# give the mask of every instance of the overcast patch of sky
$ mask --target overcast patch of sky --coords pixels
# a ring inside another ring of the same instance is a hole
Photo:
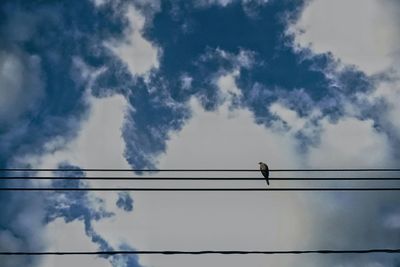
[[[340,140],[329,138],[338,131],[344,135],[355,132],[345,125],[361,125],[356,132],[362,136],[359,145],[363,148],[363,140],[367,140],[366,145],[380,150],[383,155],[391,155],[385,134],[377,130],[371,120],[374,115],[357,111],[360,107],[351,104],[352,98],[370,90],[372,85],[366,74],[354,68],[343,68],[338,71],[331,69],[338,55],[326,53],[304,57],[303,53],[287,45],[292,39],[283,35],[287,22],[283,19],[286,12],[296,12],[299,3],[273,1],[261,5],[256,16],[249,16],[242,3],[236,2],[195,8],[183,3],[172,4],[166,1],[150,7],[138,1],[137,6],[144,16],[150,14],[151,23],[143,29],[141,42],[148,40],[162,49],[162,54],[154,65],[156,70],[143,79],[123,58],[118,58],[106,47],[102,46],[104,39],[122,40],[130,21],[124,18],[125,6],[122,2],[103,2],[95,9],[87,3],[82,4],[78,10],[72,3],[62,6],[57,4],[28,7],[36,9],[36,18],[21,5],[10,3],[3,5],[2,12],[9,14],[25,14],[22,19],[35,22],[26,28],[17,23],[4,23],[2,34],[7,37],[7,43],[39,58],[44,76],[42,101],[36,112],[26,113],[11,127],[2,130],[2,158],[34,152],[40,156],[44,151],[51,152],[44,144],[56,136],[61,142],[51,149],[55,151],[68,147],[70,139],[77,135],[84,116],[89,116],[88,106],[95,105],[96,101],[91,102],[88,94],[102,97],[117,93],[125,95],[128,107],[124,113],[121,102],[113,98],[116,111],[126,117],[122,132],[125,142],[125,161],[120,149],[112,152],[118,155],[119,164],[137,167],[154,167],[164,152],[169,153],[176,134],[185,133],[193,120],[219,112],[223,122],[235,117],[222,98],[219,88],[227,84],[217,82],[228,74],[229,84],[241,92],[231,104],[238,112],[237,116],[249,123],[255,121],[262,124],[253,126],[258,129],[276,127],[279,121],[288,128],[273,128],[277,130],[290,129],[285,135],[290,141],[288,150],[296,154],[296,143],[299,138],[296,134],[304,123],[320,138],[312,137],[311,153],[317,152],[310,160],[309,165],[316,164],[315,158],[322,164],[330,163],[331,158],[323,159],[318,154],[326,155],[334,147],[337,154],[348,152],[351,146],[334,146]],[[103,68],[93,81],[81,73],[82,69],[76,61],[66,55],[76,54],[84,64],[95,70]],[[241,51],[247,51],[254,56],[253,65],[248,67],[239,65]],[[191,76],[190,87],[182,85],[181,75]],[[11,29],[15,26],[26,30],[16,37]],[[192,138],[198,139],[199,132],[193,136],[189,135],[188,144],[195,143]],[[4,21],[20,21],[11,16],[3,16]],[[370,102],[362,102],[363,110],[368,110]],[[75,21],[75,27],[69,32],[69,21]],[[356,162],[358,155],[353,155],[347,163]],[[61,41],[52,43],[56,32]],[[199,100],[197,106],[192,103],[193,95]],[[280,109],[267,107],[274,102]],[[112,203],[114,207],[118,201],[114,196]],[[378,206],[370,212],[380,212]],[[55,18],[54,13],[65,15]],[[326,202],[337,199],[328,197]],[[150,53],[150,58],[154,59],[155,54]],[[371,165],[380,163],[372,160]],[[159,11],[150,12],[153,7]],[[301,140],[308,133],[302,133]],[[2,165],[9,163],[3,160]]]
[[[289,32],[295,32],[293,45],[296,51],[306,50],[313,57],[323,53],[329,53],[338,62],[326,73],[334,79],[338,89],[342,90],[343,86],[338,78],[344,70],[347,78],[354,79],[346,74],[349,64],[365,73],[363,80],[367,80],[368,90],[352,90],[357,91],[349,104],[348,99],[342,100],[344,111],[349,117],[359,118],[364,121],[352,122],[346,126],[341,123],[343,127],[350,129],[355,127],[360,130],[370,124],[369,128],[373,129],[369,138],[363,138],[364,145],[370,142],[375,143],[375,148],[370,147],[370,152],[366,152],[367,158],[361,161],[365,163],[376,158],[384,159],[379,165],[392,162],[396,167],[399,161],[397,150],[400,136],[396,130],[397,120],[392,116],[397,109],[398,105],[392,105],[398,97],[399,81],[397,73],[398,61],[396,57],[398,53],[398,41],[399,35],[397,14],[400,6],[394,1],[333,1],[316,0],[310,2],[297,21],[290,25]],[[357,195],[337,196],[330,200],[328,195],[326,200],[319,203],[332,203],[328,206],[323,206],[316,215],[315,231],[325,232],[329,230],[333,234],[329,241],[330,245],[361,247],[371,243],[378,244],[382,246],[398,246],[398,240],[392,237],[398,234],[398,229],[387,223],[398,214],[398,197],[394,194],[376,194],[372,195]],[[389,266],[396,266],[398,259],[394,257],[388,257],[376,255],[367,255],[363,257],[320,257],[318,262],[322,265],[364,266],[368,265]],[[326,238],[319,238],[315,236],[316,245],[320,246],[326,243]],[[390,157],[386,158],[381,154],[375,154],[378,148]],[[320,160],[329,155],[326,151],[317,157]],[[339,12],[341,17],[340,21],[336,20]],[[357,142],[351,142],[354,149]],[[340,132],[334,133],[335,139]],[[336,149],[326,149],[331,152]],[[339,162],[331,158],[334,163]]]

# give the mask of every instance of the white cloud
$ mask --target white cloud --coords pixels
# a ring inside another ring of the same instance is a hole
[[[295,132],[296,132],[304,128],[307,122],[307,120],[298,116],[297,112],[296,112],[285,107],[282,104],[278,103],[273,103],[269,108],[270,112],[275,115],[277,116],[283,121]]]
[[[63,219],[59,218],[47,225],[44,235],[47,240],[47,251],[98,251],[98,246],[91,241],[89,237],[84,234],[84,226],[82,221],[74,221],[67,224]],[[111,263],[106,259],[91,255],[89,256],[44,256],[41,260],[40,267],[51,267],[55,266],[64,267],[76,266],[99,267],[112,267]]]
[[[100,7],[107,3],[107,0],[91,0],[91,1],[96,7]]]
[[[42,166],[48,168],[56,168],[59,163],[66,162],[87,168],[99,168],[99,166],[103,168],[129,168],[129,165],[123,156],[125,145],[121,135],[121,128],[123,124],[124,115],[128,105],[124,97],[116,95],[106,98],[95,98],[89,95],[87,99],[90,106],[90,113],[87,120],[83,122],[81,130],[78,132],[77,137],[65,145],[65,140],[59,138],[49,142],[46,147],[50,153],[33,157],[29,155],[21,159],[32,164],[32,166]]]
[[[137,249],[162,250],[247,249],[305,249],[312,239],[314,217],[311,209],[312,199],[303,194],[267,193],[263,192],[221,193],[192,193],[150,192],[134,194],[134,211],[128,213],[116,208],[116,193],[109,192],[104,194],[91,193],[105,199],[107,209],[114,212],[116,216],[92,222],[94,229],[116,248],[125,242]],[[323,157],[319,158],[318,153],[337,155],[348,152],[350,148],[342,146],[342,136],[357,133],[361,140],[351,140],[352,149],[346,159],[354,164],[366,160],[368,164],[376,158],[369,159],[363,155],[373,149],[377,149],[372,153],[379,153],[381,145],[385,145],[385,139],[374,130],[370,121],[361,121],[350,119],[333,123],[324,120],[320,146],[313,148],[308,157],[297,150],[297,140],[292,133],[255,124],[253,114],[245,108],[230,109],[230,101],[226,101],[214,112],[205,111],[194,97],[189,104],[193,112],[192,117],[179,132],[171,132],[166,152],[159,157],[158,168],[257,168],[257,163],[261,160],[268,162],[274,168],[296,168],[312,163],[327,166],[331,163],[331,158]],[[38,166],[53,167],[64,160],[85,167],[130,168],[123,155],[125,146],[121,134],[121,128],[127,103],[120,95],[103,99],[88,98],[92,108],[89,116],[75,139],[70,142],[62,149],[36,159]],[[263,266],[267,263],[272,265],[287,266],[307,262],[307,266],[314,266],[309,257],[265,256],[199,256],[194,262],[193,257],[179,257],[156,255],[139,256],[141,264],[151,266],[166,267],[178,265],[203,266],[207,264],[237,266]],[[281,105],[272,109],[290,126],[297,129],[307,125],[299,115]],[[70,225],[56,221],[54,225],[49,225],[49,239],[53,234],[52,229],[83,234],[81,222]],[[218,78],[226,81],[218,83],[221,94],[226,96],[231,92],[227,88],[238,88],[231,73]],[[75,246],[73,242],[55,238],[51,244],[68,247]],[[261,180],[251,182],[242,182],[239,186],[265,186]],[[188,184],[192,186],[210,186],[212,182],[205,184]],[[162,182],[149,182],[150,185],[163,186]],[[168,182],[165,186],[180,186],[175,182]],[[276,181],[271,186],[278,186],[284,184]],[[92,257],[88,265],[97,264]],[[216,183],[221,186],[234,186],[231,182],[229,185]],[[82,244],[90,245],[83,239]],[[241,175],[255,175],[242,173]]]
[[[135,193],[134,213],[117,212],[117,216],[103,220],[94,223],[94,228],[114,244],[126,242],[138,249],[202,250],[207,249],[260,249],[281,249],[304,248],[310,236],[311,228],[307,198],[301,194],[286,194],[242,193],[238,194],[202,193],[180,193],[176,194],[158,192],[157,194]],[[166,151],[159,159],[158,168],[257,168],[257,162],[264,160],[275,168],[296,167],[302,166],[302,160],[296,149],[297,143],[292,134],[265,128],[264,126],[255,124],[253,114],[245,109],[230,110],[228,101],[224,102],[215,112],[204,111],[197,99],[193,98],[190,102],[192,117],[180,132],[172,132]],[[304,260],[309,266],[313,266],[307,256],[299,260],[297,257],[277,256],[232,256],[226,257],[202,256],[195,260],[187,257],[169,257],[154,255],[140,256],[142,264],[165,267],[174,266],[178,263],[183,265],[200,266],[207,264],[237,266],[263,266],[267,263],[283,266],[291,266]],[[265,186],[257,182],[242,182],[240,186]],[[222,94],[228,95],[229,91],[223,89],[226,83],[219,83]],[[210,183],[190,183],[189,186],[210,186]],[[229,80],[229,87],[237,87],[233,80]],[[178,184],[169,181],[167,185],[172,187]],[[231,184],[216,184],[222,186],[235,186]],[[238,175],[247,176],[255,175],[247,173]],[[223,174],[236,176],[239,174]]]
[[[368,95],[364,97],[371,103],[377,102],[381,100],[385,101],[387,105],[387,109],[382,113],[380,117],[383,121],[386,127],[389,127],[393,129],[396,136],[400,137],[400,121],[398,117],[400,113],[400,71],[392,80],[379,82],[375,91]]]
[[[45,216],[45,212],[43,206],[43,198],[39,195],[27,193],[23,194],[2,194],[2,203],[1,210],[3,215],[0,221],[1,226],[0,231],[0,251],[31,251],[43,249],[45,246],[43,239],[43,227],[42,223]],[[3,254],[0,258],[1,265],[7,267],[13,267],[26,266],[28,262],[34,264],[37,262],[37,258],[33,258],[26,256],[11,257]]]
[[[315,167],[343,168],[395,166],[397,162],[394,158],[394,149],[389,141],[400,137],[397,115],[399,111],[399,92],[400,86],[398,73],[400,32],[399,27],[400,2],[390,0],[353,0],[345,1],[311,0],[300,14],[299,20],[290,25],[288,32],[294,34],[294,46],[297,51],[309,50],[312,54],[331,52],[334,58],[339,61],[338,69],[325,74],[334,79],[338,71],[343,71],[342,66],[353,65],[368,75],[383,74],[391,79],[382,80],[378,75],[370,80],[377,87],[371,92],[355,92],[359,103],[350,102],[344,95],[341,101],[345,114],[334,123],[323,117],[319,122],[320,128],[319,142],[310,148],[306,155],[308,164]],[[397,194],[339,194],[325,194],[314,198],[321,200],[310,207],[314,211],[310,218],[314,224],[312,243],[319,247],[327,246],[331,247],[360,246],[371,242],[397,245],[398,241],[392,238],[398,219],[395,215],[381,219],[374,220],[387,215],[382,209],[383,206],[398,207]],[[389,264],[390,258],[378,260],[371,258],[347,259],[339,257],[324,258],[316,257],[320,265],[339,266],[385,266]],[[358,119],[363,114],[359,111],[367,104],[379,106],[383,103],[387,103],[387,110],[369,110],[377,119]],[[374,184],[365,182],[349,183],[350,186],[370,186]],[[375,129],[375,124],[380,125],[379,130]],[[379,178],[379,174],[369,174]],[[392,128],[397,129],[395,134]],[[345,175],[351,176],[351,172]],[[388,131],[391,139],[387,136]]]
[[[106,233],[107,238],[117,243],[124,240],[139,249],[183,249],[191,250],[214,249],[288,249],[297,248],[304,249],[312,243],[314,222],[315,203],[322,198],[310,198],[305,194],[265,194],[243,193],[239,194],[201,193],[157,193],[157,195],[136,193],[134,213],[103,220],[95,223],[95,227],[99,232]],[[313,148],[309,155],[297,151],[297,142],[292,132],[283,132],[255,124],[253,114],[245,109],[229,110],[229,101],[224,102],[215,112],[206,112],[195,98],[190,103],[193,115],[181,131],[171,133],[166,152],[159,159],[158,168],[256,168],[258,161],[265,160],[274,168],[285,168],[307,166],[333,166],[336,162],[336,158],[343,156],[347,164],[378,165],[382,159],[378,156],[380,152],[385,153],[385,136],[380,135],[374,130],[370,121],[362,121],[350,119],[336,123],[324,122],[321,143]],[[189,258],[179,258],[167,259],[162,256],[153,255],[141,257],[142,262],[149,265],[167,267],[174,265],[178,262],[183,265],[200,266],[207,264],[237,266],[263,266],[267,263],[272,265],[289,266],[303,262],[310,266],[315,266],[315,261],[309,258],[281,257],[249,257],[244,256],[224,257],[205,256],[193,261]],[[274,110],[292,127],[297,128],[305,127],[307,118],[302,119],[293,111],[276,105]],[[356,132],[359,140],[352,140],[352,145],[342,146],[343,138]],[[261,186],[258,182],[242,182],[240,186]],[[329,154],[335,159],[327,157],[318,158],[318,155]],[[369,157],[371,148],[377,157]],[[211,186],[200,182],[197,186]],[[235,186],[231,184],[218,184],[222,186]],[[323,200],[331,202],[332,198],[328,197]],[[276,180],[271,186],[279,186]],[[167,186],[172,186],[176,183],[168,182]],[[234,177],[238,174],[227,174]],[[239,174],[245,176],[255,174]]]
[[[215,193],[165,193],[160,192],[156,194],[134,193],[134,213],[119,213],[116,217],[94,222],[94,228],[115,244],[125,241],[139,249],[169,249],[173,250],[234,249],[281,249],[299,247],[307,238],[307,210],[303,197],[299,195],[252,193],[227,194]],[[181,131],[172,133],[165,154],[159,158],[158,168],[256,168],[259,161],[264,160],[275,167],[293,166],[297,168],[299,160],[296,156],[296,143],[290,136],[272,131],[254,123],[254,119],[250,111],[246,110],[229,111],[228,101],[220,107],[217,112],[208,112],[203,109],[196,98],[189,102],[194,115]],[[141,257],[141,262],[147,265],[164,267],[175,266],[177,261],[184,265],[199,266],[213,262],[213,265],[230,266],[264,266],[266,262],[283,266],[290,266],[295,258],[288,257],[253,257],[241,256],[225,257],[203,256],[195,261],[191,258],[165,258],[165,256],[152,255]],[[241,182],[240,186],[265,186],[263,181]],[[168,186],[179,186],[177,182],[167,182]],[[197,186],[208,186],[212,184],[197,183]],[[222,186],[234,186],[231,184],[216,184]],[[188,186],[196,186],[191,182]],[[154,184],[160,187],[160,182]],[[253,174],[239,174],[244,176]]]
[[[197,4],[202,6],[211,5],[219,5],[223,7],[225,7],[233,3],[237,2],[241,2],[242,5],[250,4],[254,4],[261,5],[265,4],[269,2],[269,0],[198,0],[197,3]]]
[[[109,42],[105,44],[108,47],[126,64],[133,75],[144,75],[154,68],[159,68],[159,58],[161,50],[149,41],[144,38],[142,34],[145,26],[146,18],[137,10],[132,5],[124,15],[129,20],[129,28],[125,32],[125,40]]]
[[[309,154],[309,164],[313,166],[332,168],[373,167],[381,168],[390,165],[391,160],[391,150],[389,141],[386,135],[377,131],[373,126],[373,120],[361,120],[349,117],[340,120],[335,123],[330,122],[326,119],[322,119],[322,130],[320,138],[320,142],[317,147],[311,147]]]
[[[296,165],[296,142],[291,137],[284,134],[274,132],[260,125],[255,125],[253,116],[251,112],[247,110],[238,110],[230,111],[228,102],[224,103],[216,112],[205,112],[197,100],[193,98],[190,104],[192,108],[193,117],[180,132],[172,135],[168,143],[167,156],[160,159],[160,165],[167,165],[173,167],[185,166],[198,168],[222,168],[231,166],[237,166],[237,168],[255,168],[257,163],[261,160],[265,160],[275,166],[281,166]],[[212,157],[207,156],[212,150]],[[188,154],[182,158],[183,154]]]
[[[395,55],[399,56],[400,50],[398,44],[400,40],[400,31],[398,26],[400,23],[399,14],[400,6],[398,2],[390,0],[337,0],[333,1],[327,0],[311,0],[301,14],[299,20],[289,27],[289,32],[295,34],[295,44],[301,48],[310,47],[313,52],[318,53],[332,52],[334,56],[344,62],[342,63],[355,65],[369,75],[384,71],[391,67]]]
[[[32,109],[43,94],[43,84],[40,77],[41,73],[40,59],[36,56],[28,55],[15,49],[14,51],[0,50],[0,125],[10,123],[12,122],[25,112]]]
[[[220,90],[223,96],[238,96],[242,95],[240,89],[236,86],[235,79],[240,73],[239,71],[233,71],[235,72],[224,74],[226,75],[219,76],[216,82],[216,83]]]
[[[213,59],[217,56],[227,60],[231,62],[234,66],[237,71],[241,68],[249,69],[250,68],[254,65],[256,61],[255,57],[255,53],[256,52],[249,50],[240,49],[239,53],[235,54],[236,53],[230,53],[226,51],[219,48],[214,49],[216,50],[209,50],[208,53],[204,54],[201,58],[201,60],[212,59]]]
[[[282,104],[277,102],[270,105],[270,111],[286,123],[289,133],[295,134],[301,132],[315,141],[314,145],[310,145],[306,154],[307,158],[306,163],[310,166],[321,168],[338,168],[365,167],[369,168],[390,166],[393,162],[391,145],[385,132],[380,132],[374,128],[374,121],[370,119],[363,120],[353,117],[348,114],[337,121],[332,121],[327,117],[323,117],[321,112],[316,109],[308,116],[301,118],[297,112],[286,107]],[[318,122],[316,124],[310,123],[312,121]],[[370,157],[373,153],[374,157]]]
[[[400,53],[400,31],[398,25],[400,25],[400,5],[399,1],[385,0],[381,1],[375,0],[340,0],[336,1],[322,0],[312,0],[305,7],[298,20],[289,25],[288,33],[294,34],[294,45],[296,49],[310,48],[313,54],[331,52],[333,56],[342,62],[339,68],[346,64],[354,65],[368,75],[381,74],[389,75],[390,79],[383,80],[377,79],[370,81],[375,83],[375,90],[367,93],[357,92],[358,99],[372,105],[383,101],[388,105],[387,110],[380,111],[378,123],[383,125],[384,130],[400,138],[400,125],[397,119],[400,97],[400,76],[397,70],[399,65]],[[362,128],[358,129],[365,134],[362,138],[369,143],[369,146],[379,148],[379,152],[384,148],[389,150],[387,138],[372,128],[373,121],[357,121],[352,121]],[[345,129],[350,134],[360,135],[350,123],[353,119],[343,119],[334,127],[325,121],[326,135],[330,132],[338,134]],[[348,102],[344,97],[341,101],[347,116],[360,116],[359,104]],[[348,140],[343,140],[342,145],[336,146],[337,150],[348,145]],[[337,73],[327,73],[334,78]],[[382,159],[387,159],[387,151]],[[358,140],[353,140],[355,144],[359,144]],[[377,137],[374,144],[372,138]]]
[[[180,77],[181,83],[181,87],[184,89],[190,89],[192,87],[192,83],[193,79],[192,77],[186,74],[184,74]]]
[[[141,193],[134,193],[134,213],[126,213],[117,210],[115,217],[93,222],[94,228],[115,246],[124,242],[128,243],[138,249],[164,250],[243,249],[281,249],[299,247],[308,237],[307,210],[304,198],[300,195],[288,195],[256,193],[225,194],[215,193],[183,193],[157,192],[157,194]],[[171,138],[167,144],[167,150],[159,159],[158,168],[257,168],[258,161],[265,160],[274,167],[285,166],[298,167],[301,160],[297,157],[295,140],[289,135],[271,130],[254,123],[254,118],[250,111],[243,109],[230,111],[229,101],[224,102],[216,112],[207,112],[201,106],[198,100],[194,98],[189,102],[194,115],[180,132],[171,132]],[[266,262],[290,267],[293,263],[295,257],[272,257],[262,256],[258,257],[236,256],[223,257],[209,256],[202,256],[195,261],[187,257],[168,257],[156,255],[140,256],[141,264],[164,267],[175,266],[177,262],[184,265],[201,266],[205,264],[239,266],[245,265],[264,266]],[[264,186],[263,182],[241,182],[241,186]],[[168,186],[180,186],[179,182],[169,182]],[[232,80],[228,85],[237,87]],[[197,186],[211,186],[203,183]],[[160,182],[151,184],[160,186]],[[223,186],[234,186],[223,184],[216,184]],[[229,93],[220,88],[221,92]],[[196,186],[192,183],[185,185]],[[220,82],[221,86],[227,85]]]
[[[124,157],[125,144],[123,139],[121,130],[123,125],[124,117],[128,105],[124,97],[117,95],[99,99],[89,95],[88,94],[87,101],[90,106],[90,111],[86,121],[82,121],[82,127],[73,140],[68,141],[60,137],[48,142],[45,147],[48,152],[41,155],[27,155],[17,160],[17,161],[31,164],[40,168],[57,168],[59,164],[67,162],[71,164],[85,168],[118,168],[129,169],[130,167]],[[99,248],[86,236],[82,220],[69,223],[65,223],[60,218],[45,227],[48,246],[49,250],[61,251],[76,250],[96,251]],[[66,266],[77,265],[106,267],[112,265],[106,260],[101,258],[90,256],[86,257],[78,256],[64,257],[44,257],[43,262],[41,266]],[[98,204],[96,201],[90,201],[97,196],[105,200],[105,208],[108,210],[116,210],[116,202],[119,194],[111,192],[107,194],[102,194],[93,192],[89,194],[89,202],[94,210]],[[88,174],[94,176],[104,175],[104,173],[92,172]],[[90,185],[95,186],[102,185],[101,183],[92,182]],[[119,173],[107,173],[107,175],[122,175]]]

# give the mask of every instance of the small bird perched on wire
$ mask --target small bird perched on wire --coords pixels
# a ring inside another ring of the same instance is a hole
[[[260,170],[263,176],[265,177],[267,185],[269,186],[269,170],[268,165],[262,162],[259,162],[260,168]]]

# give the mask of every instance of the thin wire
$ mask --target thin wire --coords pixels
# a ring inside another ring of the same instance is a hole
[[[129,180],[140,180],[144,181],[149,180],[161,180],[192,181],[201,181],[205,180],[210,181],[256,181],[261,180],[265,181],[265,178],[243,177],[229,178],[231,177],[52,177],[48,176],[34,177],[21,177],[1,177],[0,180]],[[400,180],[400,177],[394,178],[379,178],[369,177],[365,178],[359,177],[328,178],[315,177],[317,178],[284,177],[285,178],[267,178],[270,180],[298,181],[309,181],[307,180],[325,181],[360,180],[370,180],[377,181],[396,180],[394,181]]]
[[[379,253],[400,253],[400,249],[367,249],[365,250],[285,250],[287,251],[281,250],[262,251],[258,250],[253,251],[233,250],[213,250],[191,251],[161,250],[163,251],[142,250],[134,251],[128,250],[130,251],[65,251],[53,252],[49,251],[45,252],[0,252],[0,255],[19,255],[17,256],[26,255],[34,256],[45,255],[106,255],[129,254],[152,254],[175,255],[189,254],[191,255],[214,254],[272,254],[356,254]]]
[[[261,187],[253,188],[117,188],[77,188],[50,188],[34,188],[28,187],[24,188],[8,187],[6,188],[0,188],[0,191],[266,191],[264,192],[273,191],[400,191],[400,188],[391,188],[387,187],[383,188],[370,188],[366,187],[358,188],[354,187],[348,188],[259,188]]]
[[[59,168],[0,168],[0,171],[5,171],[14,172],[18,171],[22,172],[35,171],[47,171],[58,172],[77,171],[92,172],[96,171],[99,172],[255,172],[259,172],[259,169],[113,169],[91,168],[81,169]],[[269,172],[400,172],[400,168],[369,168],[363,169],[359,168],[339,169],[326,169],[321,168],[317,169],[270,169]]]

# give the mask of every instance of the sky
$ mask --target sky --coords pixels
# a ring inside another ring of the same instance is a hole
[[[400,2],[396,0],[210,0],[181,1],[157,0],[9,1],[0,2],[0,168],[72,168],[71,172],[45,172],[13,173],[2,170],[1,176],[101,176],[105,173],[85,173],[84,168],[181,169],[257,169],[260,161],[267,162],[270,168],[398,168],[400,163],[400,13]],[[1,191],[0,196],[0,251],[197,250],[290,250],[400,248],[400,198],[396,192],[68,192],[15,192]],[[73,265],[93,267],[264,266],[357,267],[400,267],[400,257],[395,254],[336,255],[173,255],[59,256],[0,256],[1,267],[68,267]],[[107,186],[223,186],[266,186],[264,181],[228,182],[157,182],[85,181],[77,178],[71,181],[60,180],[22,181],[1,179],[0,186],[92,187]],[[321,185],[334,186],[400,186],[397,182],[325,182]],[[315,186],[309,182],[273,181],[270,187]],[[210,175],[254,177],[255,173],[184,173],[183,176]],[[109,173],[105,175],[145,175],[174,176],[169,173]],[[295,178],[299,173],[271,174]],[[385,177],[391,174],[376,173],[374,177]],[[329,177],[337,174],[325,173],[318,176]],[[341,177],[357,175],[348,172]]]

